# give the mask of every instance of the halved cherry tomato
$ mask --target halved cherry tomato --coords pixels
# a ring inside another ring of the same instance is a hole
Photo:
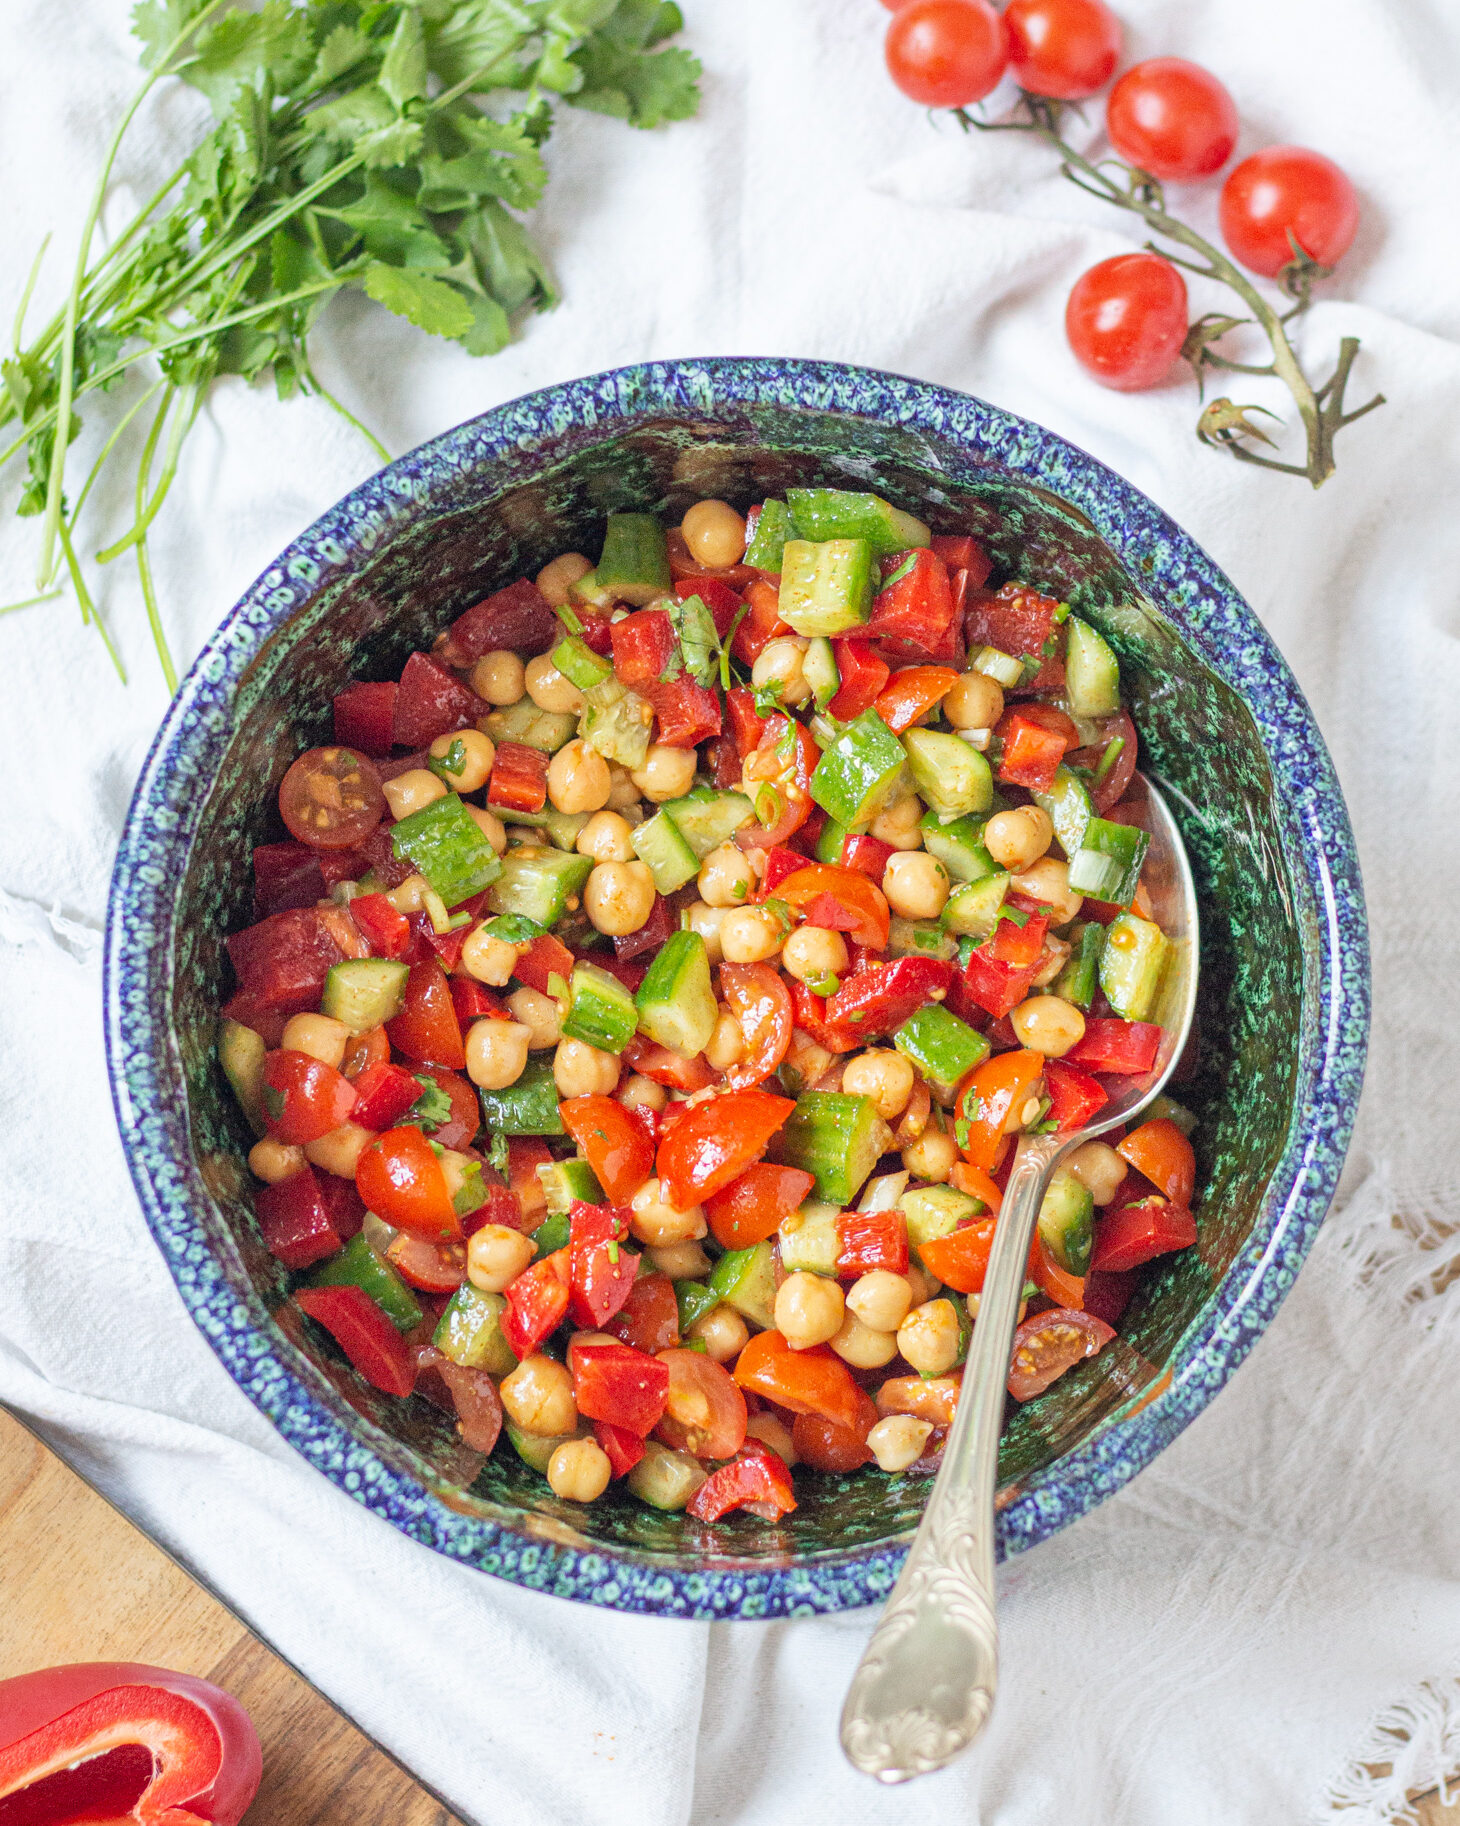
[[[738,1249],[752,1246],[774,1234],[781,1222],[804,1202],[815,1183],[813,1175],[801,1169],[758,1162],[749,1167],[721,1191],[703,1200],[706,1217],[713,1237],[725,1249]]]
[[[526,1360],[566,1316],[570,1300],[571,1250],[565,1246],[533,1263],[512,1281],[506,1290],[507,1307],[499,1320],[503,1337],[519,1361]]]
[[[726,1369],[700,1351],[674,1348],[658,1352],[658,1360],[669,1368],[669,1386],[663,1415],[658,1424],[657,1434],[665,1443],[703,1458],[724,1459],[732,1457],[744,1442],[748,1417],[745,1397]]]
[[[877,1389],[876,1404],[880,1414],[906,1414],[929,1420],[936,1426],[951,1426],[956,1410],[963,1375],[960,1370],[950,1375],[926,1378],[916,1375],[888,1379]]]
[[[667,1087],[688,1092],[703,1089],[716,1082],[718,1076],[702,1054],[690,1057],[648,1040],[643,1034],[636,1034],[622,1054],[623,1061],[635,1072]]]
[[[1031,1280],[1060,1307],[1078,1311],[1084,1308],[1084,1278],[1068,1273],[1055,1259],[1037,1230],[1031,1245],[1027,1266],[1027,1278]]]
[[[740,964],[726,963],[719,968],[721,995],[741,1030],[745,1046],[741,1058],[725,1072],[725,1083],[733,1090],[748,1089],[762,1082],[779,1067],[789,1048],[793,1024],[791,1000],[784,980],[778,970],[765,963]]]
[[[1189,1207],[1195,1188],[1196,1162],[1191,1142],[1168,1118],[1143,1122],[1116,1145],[1116,1152],[1156,1187],[1174,1205]]]
[[[559,1107],[564,1125],[611,1200],[625,1204],[654,1173],[654,1147],[647,1131],[622,1104],[607,1096],[594,1094],[564,1101]]]
[[[575,1322],[586,1328],[601,1328],[621,1310],[633,1287],[639,1263],[637,1253],[623,1246],[629,1235],[631,1213],[625,1209],[573,1201],[570,1216],[570,1312]]]
[[[835,1474],[850,1472],[871,1461],[874,1455],[866,1443],[867,1434],[878,1419],[876,1404],[863,1390],[861,1394],[860,1410],[856,1422],[850,1427],[819,1415],[797,1414],[793,1420],[792,1437],[797,1458],[814,1469]]]
[[[1015,1334],[1007,1385],[1010,1394],[1022,1403],[1041,1393],[1075,1364],[1098,1353],[1116,1335],[1113,1328],[1086,1312],[1057,1308],[1033,1315],[1020,1325]]]
[[[987,1172],[965,1161],[956,1162],[950,1173],[950,1183],[957,1189],[982,1201],[989,1213],[996,1215],[1001,1207],[1003,1193]]]
[[[759,580],[750,584],[743,592],[748,612],[736,632],[731,649],[733,656],[750,667],[763,648],[775,637],[790,633],[790,628],[779,618],[779,589],[773,584]]]
[[[410,967],[401,1012],[385,1025],[394,1049],[419,1062],[437,1064],[460,1070],[466,1063],[461,1029],[452,999],[449,980],[439,961],[433,956]]]
[[[816,1413],[851,1428],[857,1421],[862,1393],[843,1360],[823,1344],[795,1351],[778,1331],[770,1330],[753,1335],[742,1349],[733,1374],[737,1385],[795,1413]]]
[[[747,1438],[736,1458],[713,1473],[689,1500],[685,1511],[699,1521],[714,1522],[735,1508],[744,1507],[764,1520],[773,1520],[797,1507],[790,1470],[777,1453],[756,1438]]]
[[[270,1134],[288,1144],[301,1146],[318,1139],[347,1121],[357,1100],[356,1088],[340,1071],[308,1054],[292,1050],[278,1050],[266,1055],[261,1072],[261,1102]]]
[[[1101,734],[1097,742],[1066,756],[1066,765],[1097,773],[1113,741],[1119,740],[1121,744],[1103,777],[1090,790],[1097,815],[1104,815],[1124,797],[1136,770],[1139,745],[1136,729],[1127,712],[1122,710],[1113,716],[1100,721]]]
[[[669,1204],[677,1210],[688,1210],[731,1183],[754,1161],[762,1156],[771,1137],[783,1126],[795,1106],[793,1100],[756,1090],[734,1091],[688,1110],[660,1142],[657,1159],[658,1172]]]
[[[745,760],[743,774],[746,790],[753,800],[757,821],[738,830],[735,841],[743,849],[767,848],[782,843],[805,823],[812,807],[810,780],[821,754],[807,728],[779,712],[769,718],[757,748]]]
[[[924,1267],[946,1285],[963,1294],[980,1292],[984,1283],[997,1222],[990,1217],[969,1223],[947,1235],[921,1243],[918,1252]]]
[[[996,1165],[1006,1128],[1012,1117],[1015,1127],[1042,1076],[1044,1061],[1042,1054],[1024,1049],[992,1056],[972,1072],[958,1093],[957,1118],[968,1121],[967,1138],[962,1150],[969,1163],[988,1171]]]
[[[536,1137],[511,1137],[508,1141],[508,1183],[519,1199],[524,1218],[524,1229],[535,1231],[546,1212],[545,1193],[537,1173],[537,1167],[551,1163],[552,1155],[545,1142]]]
[[[344,1060],[341,1068],[345,1076],[356,1082],[371,1067],[390,1061],[390,1041],[383,1024],[354,1036],[347,1044]]]
[[[413,1286],[426,1292],[448,1294],[460,1287],[466,1277],[465,1246],[459,1243],[436,1243],[403,1230],[387,1247],[386,1255],[398,1272]]]
[[[678,1344],[680,1335],[678,1308],[673,1285],[667,1276],[659,1273],[641,1274],[637,1276],[619,1313],[607,1321],[603,1328],[610,1335],[652,1356]]]
[[[880,951],[887,947],[890,925],[890,909],[881,888],[859,871],[830,864],[812,863],[785,877],[776,887],[776,897],[803,913],[808,923],[846,932],[852,942]]]
[[[495,1382],[486,1371],[457,1364],[444,1358],[437,1368],[450,1393],[457,1415],[457,1431],[465,1445],[475,1451],[488,1455],[494,1450],[502,1425],[502,1407]]]
[[[901,734],[937,705],[958,680],[959,674],[951,668],[938,666],[910,666],[897,671],[876,700],[874,707],[893,734]]]
[[[406,1126],[389,1130],[372,1140],[361,1154],[356,1171],[356,1187],[367,1208],[392,1225],[434,1241],[459,1241],[462,1231],[439,1158],[418,1127]]]
[[[1187,1208],[1153,1196],[1104,1213],[1097,1223],[1092,1266],[1100,1271],[1125,1272],[1135,1268],[1161,1254],[1191,1246],[1197,1239],[1195,1220]]]
[[[348,849],[363,841],[380,823],[388,809],[376,768],[364,755],[346,747],[326,746],[306,750],[288,769],[279,788],[280,813],[293,838],[318,850]]]
[[[409,1395],[414,1387],[416,1372],[415,1357],[403,1337],[377,1304],[357,1285],[299,1288],[294,1295],[295,1303],[310,1317],[330,1331],[354,1367],[379,1390],[398,1397]]]

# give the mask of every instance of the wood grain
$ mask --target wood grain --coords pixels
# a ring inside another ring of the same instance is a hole
[[[263,1746],[265,1779],[248,1817],[249,1826],[458,1826],[464,1825],[186,1572],[14,1419],[0,1410],[0,1678],[63,1662],[131,1659],[209,1678],[233,1693],[250,1712]]]

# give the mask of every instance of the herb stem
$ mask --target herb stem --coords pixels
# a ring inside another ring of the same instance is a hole
[[[321,383],[311,370],[308,378],[316,394],[368,442],[383,466],[388,465],[392,460],[389,452],[380,440],[332,393]]]

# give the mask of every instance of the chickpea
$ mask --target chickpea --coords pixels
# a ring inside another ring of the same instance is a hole
[[[586,1504],[595,1501],[606,1489],[611,1477],[611,1462],[603,1448],[592,1438],[564,1440],[552,1453],[546,1469],[547,1481],[555,1494],[565,1500]]]
[[[529,1034],[528,1047],[529,1052],[556,1046],[561,1036],[561,1010],[555,997],[531,988],[521,987],[507,998],[506,1003],[516,1023],[527,1029]]]
[[[358,1124],[348,1121],[303,1146],[305,1157],[309,1164],[342,1178],[353,1179],[363,1151],[375,1137],[374,1132]]]
[[[783,705],[793,708],[805,704],[812,697],[812,688],[804,676],[804,659],[809,646],[808,639],[785,635],[769,641],[754,660],[752,668],[752,685],[760,688],[773,687]]]
[[[1062,1165],[1089,1190],[1096,1206],[1106,1206],[1112,1202],[1127,1172],[1127,1164],[1114,1148],[1103,1142],[1096,1140],[1083,1144],[1068,1155]]]
[[[745,1048],[743,1032],[734,1015],[722,1005],[714,1031],[704,1050],[707,1061],[717,1071],[725,1071],[743,1057]]]
[[[696,764],[696,751],[692,748],[681,748],[657,743],[651,745],[642,766],[630,772],[630,778],[646,798],[657,803],[680,797],[689,792],[694,783]]]
[[[551,1437],[571,1432],[578,1422],[570,1372],[565,1365],[542,1354],[536,1354],[523,1360],[501,1383],[499,1391],[504,1411],[522,1431],[541,1437]]]
[[[413,874],[388,893],[387,897],[397,911],[409,914],[422,910],[424,894],[428,891],[428,884],[421,874]]]
[[[590,921],[598,931],[609,936],[624,936],[639,930],[646,924],[653,910],[656,892],[652,875],[644,862],[600,862],[593,868],[583,891],[583,905]]]
[[[646,1254],[653,1267],[671,1280],[693,1279],[704,1280],[711,1271],[710,1259],[698,1240],[689,1239],[647,1249]]]
[[[556,668],[549,654],[543,654],[529,661],[525,668],[526,693],[540,709],[555,714],[580,713],[585,705],[581,691]]]
[[[597,812],[606,806],[611,789],[608,763],[600,753],[584,740],[574,738],[553,755],[549,764],[547,787],[549,800],[556,809],[565,813]]]
[[[846,1295],[846,1305],[864,1325],[875,1331],[895,1333],[913,1304],[913,1290],[907,1276],[883,1269],[875,1269],[861,1275]]]
[[[991,856],[1001,867],[1016,873],[1025,871],[1048,851],[1053,834],[1053,826],[1048,814],[1038,807],[1030,805],[999,812],[989,819],[984,829],[983,842]]]
[[[630,1109],[641,1108],[657,1113],[665,1108],[668,1102],[668,1092],[664,1086],[649,1078],[635,1073],[622,1082],[617,1091],[618,1100]]]
[[[477,696],[493,706],[504,707],[517,703],[525,693],[525,672],[523,663],[516,653],[509,650],[495,650],[480,657],[473,666],[470,675],[470,686]]]
[[[686,545],[695,562],[710,569],[723,569],[740,563],[746,548],[746,522],[725,500],[707,499],[696,503],[685,513],[681,530]]]
[[[631,1200],[630,1229],[636,1239],[648,1246],[657,1248],[688,1241],[697,1241],[708,1233],[703,1208],[697,1205],[685,1211],[674,1208],[664,1199],[660,1179],[654,1178],[645,1182]]]
[[[488,1224],[474,1232],[467,1243],[466,1259],[467,1277],[472,1285],[483,1292],[502,1293],[533,1259],[536,1250],[532,1239],[516,1229],[504,1225]]]
[[[400,820],[445,796],[448,790],[444,782],[424,767],[410,770],[382,783],[382,789],[393,819]]]
[[[465,809],[477,825],[499,856],[506,850],[506,833],[504,825],[498,816],[487,808],[467,803]]]
[[[763,1411],[750,1417],[746,1430],[747,1437],[757,1439],[779,1455],[789,1468],[795,1465],[797,1459],[791,1431],[779,1417],[768,1411]]]
[[[589,820],[577,837],[575,847],[577,853],[591,857],[596,863],[618,862],[625,863],[635,860],[632,845],[632,826],[619,813],[609,810],[598,810]]]
[[[277,1184],[295,1176],[307,1163],[303,1147],[285,1144],[273,1138],[264,1138],[257,1142],[248,1154],[248,1167],[255,1177],[267,1184]]]
[[[696,901],[687,910],[686,916],[687,929],[699,933],[705,943],[708,961],[712,968],[725,960],[721,940],[721,926],[727,913],[726,909],[710,907],[702,901]]]
[[[941,1283],[934,1277],[917,1261],[910,1261],[909,1266],[905,1273],[911,1293],[910,1308],[923,1304],[930,1299],[939,1291]]]
[[[1004,712],[1004,694],[997,682],[984,674],[972,671],[962,675],[942,700],[942,710],[950,725],[956,729],[992,729]]]
[[[896,853],[887,860],[881,886],[892,912],[908,919],[934,919],[941,914],[949,896],[951,884],[947,868],[924,850],[917,849]]]
[[[914,1087],[915,1075],[912,1063],[896,1051],[877,1050],[864,1053],[849,1061],[844,1069],[842,1087],[844,1094],[870,1097],[878,1115],[888,1122],[895,1121],[906,1108]]]
[[[1031,987],[1038,988],[1046,987],[1059,976],[1073,948],[1071,944],[1047,932],[1035,973],[1031,980]]]
[[[907,1415],[888,1415],[874,1424],[867,1435],[867,1445],[872,1451],[879,1469],[894,1474],[907,1469],[920,1458],[933,1427],[930,1421]]]
[[[429,752],[432,757],[446,765],[446,783],[449,790],[462,794],[474,792],[485,786],[491,774],[496,748],[490,737],[478,729],[470,728],[439,736],[431,743]],[[461,766],[454,772],[447,760],[458,743],[461,750]]]
[[[802,982],[816,982],[828,976],[838,975],[848,968],[849,956],[844,938],[840,932],[813,925],[805,925],[793,931],[785,940],[782,955],[782,966],[788,974]]]
[[[594,1094],[611,1095],[617,1086],[620,1073],[620,1062],[617,1055],[596,1048],[580,1039],[559,1039],[554,1058],[554,1079],[561,1098],[568,1099]]]
[[[490,933],[485,922],[474,927],[463,943],[460,960],[463,969],[476,980],[494,987],[504,987],[510,979],[518,958],[518,947]]]
[[[936,1298],[912,1309],[897,1330],[896,1343],[899,1352],[913,1369],[923,1375],[941,1375],[952,1369],[957,1359],[961,1335],[959,1318],[953,1302],[946,1298]]]
[[[518,1023],[488,1018],[475,1021],[467,1033],[465,1042],[466,1070],[472,1082],[482,1089],[502,1089],[514,1084],[525,1070],[532,1037],[531,1029]]]
[[[902,1150],[903,1163],[909,1172],[922,1179],[942,1183],[947,1181],[952,1168],[959,1159],[959,1151],[953,1137],[930,1121],[922,1134]]]
[[[280,1042],[281,1049],[303,1053],[337,1069],[342,1066],[347,1046],[353,1036],[351,1030],[345,1023],[321,1014],[295,1014],[285,1025]]]
[[[909,793],[889,804],[872,823],[869,833],[899,851],[909,851],[921,848],[922,839],[920,821],[925,808],[920,798],[915,793]]]
[[[777,1291],[774,1307],[775,1327],[793,1349],[804,1349],[833,1340],[841,1329],[845,1314],[844,1298],[839,1284],[829,1277],[798,1271],[787,1276]]]
[[[720,925],[720,945],[725,960],[737,963],[750,963],[764,961],[776,955],[781,949],[785,936],[784,924],[774,911],[763,907],[726,910]]]
[[[1010,1020],[1021,1045],[1050,1057],[1060,1057],[1072,1049],[1085,1035],[1085,1018],[1077,1007],[1057,996],[1031,996],[1012,1010]]]
[[[579,552],[569,552],[560,555],[548,563],[536,576],[536,587],[553,609],[562,608],[569,600],[571,587],[594,569],[589,559]]]
[[[753,874],[744,852],[732,843],[725,843],[709,852],[701,864],[697,883],[701,899],[710,907],[723,908],[739,906],[747,902],[755,885]]]
[[[621,812],[639,807],[640,797],[639,790],[625,769],[617,763],[610,763],[610,774],[611,786],[608,804],[610,809]]]
[[[854,1369],[872,1369],[884,1367],[897,1353],[897,1342],[893,1333],[872,1329],[853,1313],[847,1312],[839,1329],[829,1342],[833,1351]]]
[[[1012,888],[1030,898],[1051,906],[1050,925],[1057,927],[1066,926],[1077,917],[1083,905],[1083,896],[1069,887],[1067,862],[1045,855],[1028,869],[1018,873],[1013,877]]]
[[[749,1332],[745,1321],[735,1309],[722,1303],[701,1316],[690,1328],[687,1336],[692,1341],[698,1340],[704,1344],[706,1352],[712,1360],[724,1364],[736,1358],[748,1340]]]

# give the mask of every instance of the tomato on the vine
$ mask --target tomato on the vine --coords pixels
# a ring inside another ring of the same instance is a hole
[[[953,108],[969,106],[988,96],[1003,76],[1009,57],[1008,33],[1002,16],[985,0],[903,0],[889,26],[885,46],[886,63],[895,85],[913,100],[930,107]]]
[[[1077,359],[1102,385],[1129,392],[1151,387],[1161,382],[1179,353],[1187,333],[1187,290],[1181,273],[1171,262],[1151,252],[1132,252],[1104,260],[1084,273],[1071,290],[1065,316],[1067,338]]]
[[[1273,277],[1297,257],[1293,243],[1320,266],[1333,267],[1349,248],[1357,228],[1359,208],[1355,188],[1341,168],[1322,154],[1302,147],[1283,145],[1264,148],[1238,164],[1225,180],[1220,201],[1220,230],[1230,251],[1241,264],[1264,276]]]
[[[1231,155],[1237,140],[1239,120],[1235,103],[1224,85],[1207,70],[1182,58],[1152,58],[1134,66],[1118,80],[1107,102],[1107,133],[1118,154],[1130,163],[1162,180],[1187,180],[1215,174]]]
[[[1077,100],[1095,93],[1112,77],[1119,59],[1122,37],[1119,21],[1102,0],[1009,0],[1004,15],[1009,41],[1011,70],[1022,88],[1031,93],[1060,100]]]

